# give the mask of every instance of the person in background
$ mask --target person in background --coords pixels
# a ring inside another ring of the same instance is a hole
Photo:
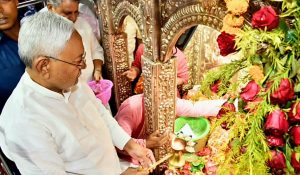
[[[0,0],[0,114],[4,106],[4,105],[16,86],[25,70],[25,65],[21,60],[18,53],[18,39],[20,27],[20,22],[18,18],[18,10],[17,8],[18,4],[18,0]],[[9,160],[5,157],[1,150],[1,156],[5,162],[8,166],[11,172],[16,175],[20,174],[14,163]]]
[[[142,147],[131,139],[129,135],[121,128],[111,115],[95,97],[93,93],[86,83],[79,81],[81,70],[86,67],[83,43],[81,37],[74,27],[72,22],[60,16],[50,12],[42,12],[29,17],[22,26],[19,37],[19,54],[26,66],[26,70],[12,94],[7,101],[0,116],[0,145],[7,157],[14,161],[22,174],[39,175],[43,174],[54,175],[80,174],[131,175],[137,175],[148,174],[148,172],[131,169],[121,172],[119,160],[114,146],[125,151],[130,155],[136,158],[143,167],[148,167],[155,162],[153,154],[149,149]]]
[[[104,55],[103,50],[94,34],[92,29],[90,25],[86,21],[80,17],[78,17],[79,13],[79,0],[47,0],[47,6],[48,10],[58,14],[72,21],[76,29],[81,36],[83,40],[84,47],[86,52],[86,61],[87,67],[82,73],[82,79],[87,82],[93,79],[99,81],[102,77],[102,66],[104,62]]]
[[[99,41],[101,40],[100,31],[99,21],[98,20],[95,13],[92,11],[88,5],[81,3],[79,3],[79,17],[83,18],[84,19],[89,23],[92,28],[94,34],[98,40]],[[80,2],[82,2],[81,0]]]
[[[126,16],[123,23],[124,32],[127,34],[127,46],[129,61],[128,59],[129,66],[134,60],[134,58],[135,52],[140,43],[142,43],[142,37],[140,32],[138,26],[135,21],[131,16]]]
[[[170,137],[168,131],[161,135],[158,130],[148,136],[144,133],[145,126],[144,107],[144,94],[137,94],[139,95],[134,95],[128,98],[123,102],[119,108],[115,118],[121,127],[138,143],[143,146],[151,149],[159,147],[167,143]],[[194,102],[193,101],[177,98],[176,103],[176,116],[187,116],[191,117],[208,116],[216,116],[221,108],[222,105],[227,101],[226,99],[212,100],[206,100]],[[121,164],[124,169],[127,167],[134,167],[138,162],[133,158],[127,155],[123,154],[119,150],[119,157],[123,160]]]
[[[18,53],[18,39],[20,27],[20,22],[18,19],[18,12],[17,8],[18,2],[17,0],[0,0],[0,114],[6,101],[19,81],[25,69],[25,65],[21,60]]]
[[[182,85],[187,83],[188,81],[188,68],[186,59],[184,53],[177,48],[174,48],[173,51],[173,55],[177,57],[177,85]],[[144,44],[140,44],[136,52],[135,58],[133,62],[132,61],[132,66],[129,70],[125,71],[122,75],[127,77],[126,78],[130,81],[134,81],[142,72],[142,59],[141,59],[144,52]],[[141,86],[142,83],[138,82],[135,89],[135,92],[140,93],[141,93],[143,88],[137,86]],[[142,81],[142,76],[141,79]]]

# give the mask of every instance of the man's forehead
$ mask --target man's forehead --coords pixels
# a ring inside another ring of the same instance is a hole
[[[78,8],[79,4],[79,2],[74,0],[62,0],[61,7],[69,9],[76,7]]]

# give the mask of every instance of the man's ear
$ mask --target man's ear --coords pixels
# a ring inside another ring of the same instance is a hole
[[[49,11],[53,11],[53,5],[51,4],[47,4],[47,7]]]
[[[45,57],[41,57],[43,56],[39,57],[34,61],[33,67],[34,65],[33,69],[34,69],[41,75],[46,78],[49,78],[50,74],[49,69],[50,71],[50,59]]]

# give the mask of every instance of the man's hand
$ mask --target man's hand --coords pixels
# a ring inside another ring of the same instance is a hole
[[[130,81],[134,81],[135,78],[139,75],[140,71],[137,67],[132,66],[131,68],[123,73],[122,76],[126,76],[126,78]]]
[[[100,59],[95,59],[93,60],[94,70],[93,77],[95,81],[98,81],[102,79],[102,69],[103,61]]]
[[[101,69],[98,69],[94,71],[94,75],[92,76],[94,76],[94,80],[97,81],[101,80],[102,78],[103,80],[102,76]]]
[[[129,168],[120,175],[148,175],[149,173],[149,171],[136,169],[137,168]]]
[[[152,148],[156,148],[161,146],[165,144],[169,141],[169,132],[166,131],[165,133],[161,134],[160,135],[159,130],[157,130],[149,136],[146,140],[146,147],[151,149]]]
[[[153,154],[151,150],[147,148],[142,147],[142,146],[137,143],[132,139],[130,139],[126,144],[124,148],[125,151],[134,159],[138,160],[140,164],[141,164],[143,168],[147,168],[150,167],[154,162],[155,164],[155,159]]]

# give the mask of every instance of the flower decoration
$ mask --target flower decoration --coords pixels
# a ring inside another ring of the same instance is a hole
[[[220,84],[222,83],[220,82],[222,81],[219,80],[215,81],[213,85],[212,84],[210,88],[213,93],[218,93]]]
[[[294,102],[292,105],[291,109],[288,113],[288,119],[290,123],[293,123],[300,122],[300,103],[298,102]]]
[[[222,126],[229,132],[229,142],[238,141],[224,149],[220,150],[220,159],[217,155],[214,161],[217,166],[217,174],[227,175],[232,174],[257,174],[261,175],[274,174],[300,174],[300,86],[300,2],[297,0],[283,0],[277,1],[277,8],[270,6],[263,6],[258,10],[252,14],[251,25],[241,25],[243,22],[243,15],[248,8],[249,1],[245,0],[225,0],[228,11],[228,13],[223,20],[223,25],[222,32],[217,40],[222,55],[225,56],[236,51],[240,58],[219,67],[218,70],[212,70],[207,73],[201,84],[201,93],[211,92],[216,82],[220,82],[217,89],[218,95],[229,94],[231,100],[238,98],[238,107],[236,110],[233,104],[226,102],[220,110],[215,123],[215,128]],[[278,9],[280,4],[282,9]]]
[[[283,147],[285,145],[283,137],[279,136],[280,137],[272,136],[268,136],[267,139],[268,145],[271,147]]]
[[[231,35],[225,32],[223,32],[218,36],[217,41],[218,45],[220,49],[220,54],[223,56],[227,56],[227,55],[236,51],[235,42],[234,40],[235,36],[233,35]]]
[[[269,31],[273,29],[278,27],[279,23],[279,18],[275,11],[271,6],[267,6],[260,9],[260,10],[253,14],[252,22],[251,22],[253,27],[256,28],[265,29],[265,28]]]
[[[249,6],[249,1],[247,0],[229,0],[231,1],[227,1],[226,4],[228,11],[232,13],[230,14],[237,15],[241,15],[248,11],[247,10]]]
[[[274,103],[280,104],[284,104],[289,100],[293,99],[294,97],[294,89],[293,85],[290,81],[290,80],[286,78],[282,78],[284,79],[281,79],[279,86],[271,95],[271,102]]]
[[[285,157],[283,153],[279,151],[274,150],[270,153],[272,154],[271,160],[268,162],[270,167],[278,169],[281,169],[286,168],[286,162]]]
[[[247,102],[255,100],[256,97],[260,90],[260,86],[253,80],[249,82],[246,86],[246,87],[243,88],[241,93],[240,96],[245,102]]]

